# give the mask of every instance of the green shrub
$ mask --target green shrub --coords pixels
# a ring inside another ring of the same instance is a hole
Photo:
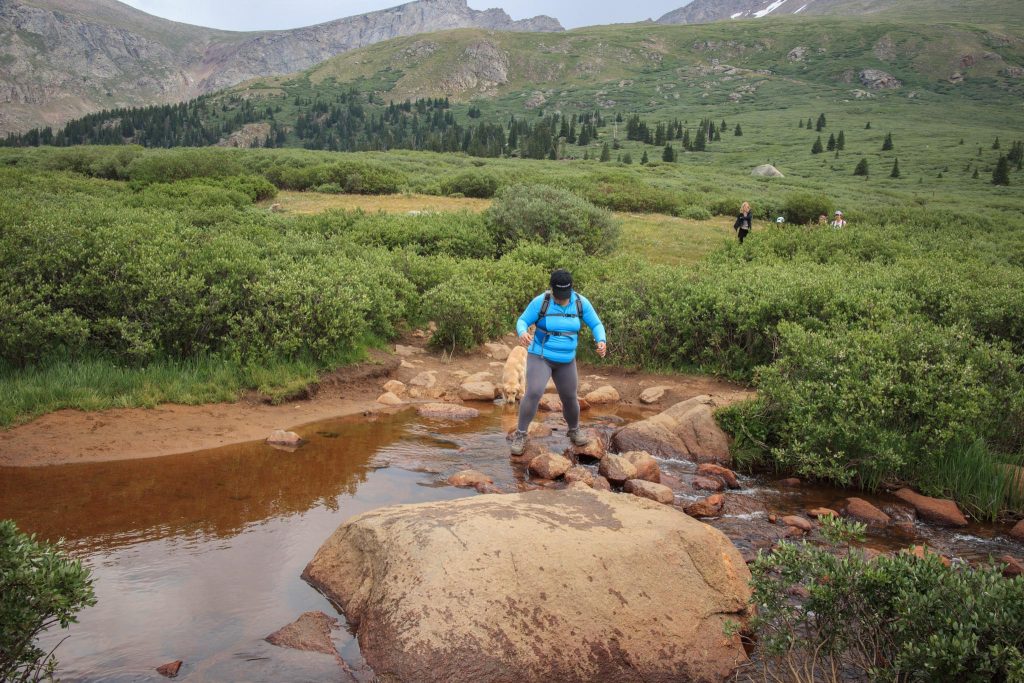
[[[235,156],[230,151],[205,148],[180,148],[171,150],[149,150],[144,154],[136,157],[127,165],[126,174],[129,179],[143,184],[154,183],[165,183],[194,178],[213,178],[242,175],[243,171]]]
[[[448,195],[459,195],[464,197],[481,198],[492,198],[500,185],[498,179],[492,174],[480,171],[463,171],[457,175],[441,180],[441,193]]]
[[[89,570],[78,560],[72,560],[61,551],[60,546],[41,542],[20,532],[12,520],[0,520],[0,681],[34,681],[53,676],[57,661],[51,652],[47,653],[34,643],[40,633],[54,626],[64,629],[76,621],[76,612],[96,603]]]
[[[823,531],[834,543],[847,542],[840,550],[783,541],[770,553],[760,554],[751,566],[754,616],[750,624],[759,649],[758,664],[768,680],[839,680],[838,671],[857,680],[956,682],[1019,681],[1024,674],[1024,577],[1004,579],[999,567],[946,566],[931,552],[921,559],[907,552],[873,558],[849,546],[848,541],[861,536],[864,527],[823,517]]]
[[[819,216],[823,214],[827,216],[831,215],[833,207],[832,201],[823,195],[802,192],[792,194],[786,197],[783,206],[783,212],[788,222],[793,224],[802,225],[817,222]]]
[[[498,243],[504,251],[523,240],[536,240],[544,242],[562,242],[578,245],[586,254],[608,254],[616,247],[621,228],[610,213],[567,191],[543,185],[513,185],[502,190],[485,214],[494,231]]]
[[[586,177],[582,183],[574,183],[565,187],[578,190],[588,200],[594,204],[611,210],[647,213],[662,213],[672,215],[680,208],[680,198],[678,194],[644,183],[632,174],[609,172]]]

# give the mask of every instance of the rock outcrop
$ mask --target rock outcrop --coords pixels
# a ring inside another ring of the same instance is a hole
[[[723,635],[724,623],[745,619],[750,575],[738,550],[718,531],[669,507],[633,496],[577,489],[542,491],[384,508],[357,517],[337,529],[307,566],[302,576],[341,608],[356,631],[365,661],[379,674],[396,683],[508,681],[532,682],[723,681],[746,657],[739,638]]]
[[[655,416],[627,425],[617,430],[612,437],[612,446],[620,452],[642,450],[656,456],[685,458],[698,462],[710,462],[725,465],[731,464],[728,438],[715,421],[713,413],[716,404],[710,396],[702,395],[676,404]]]
[[[861,83],[866,87],[873,90],[895,89],[902,86],[902,82],[893,75],[881,70],[875,69],[864,69],[860,71],[858,76]]]
[[[786,177],[776,167],[770,164],[763,164],[752,169],[751,176],[760,177]]]

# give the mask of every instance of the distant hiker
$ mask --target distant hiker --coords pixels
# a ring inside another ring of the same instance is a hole
[[[578,378],[575,357],[579,333],[584,322],[589,326],[596,342],[596,353],[603,358],[607,351],[604,327],[591,303],[573,290],[572,274],[560,268],[551,273],[549,291],[534,298],[518,319],[516,329],[520,344],[528,348],[526,371],[526,393],[520,405],[517,429],[512,435],[510,448],[512,455],[521,455],[525,449],[528,427],[535,416],[549,379],[553,379],[563,406],[563,415],[568,426],[567,436],[575,446],[585,446],[590,442],[579,429],[580,408],[577,396]],[[529,332],[530,325],[537,325],[534,333]]]
[[[838,229],[845,228],[847,224],[843,216],[843,212],[838,210],[834,214],[835,218],[830,224],[831,228]]]
[[[818,226],[822,226],[823,227],[828,226],[828,219],[826,214],[820,214],[818,218],[818,223],[817,221]]]
[[[738,215],[733,227],[737,232],[739,243],[742,244],[745,238],[752,228],[752,214],[749,202],[744,202],[741,206],[739,215]]]

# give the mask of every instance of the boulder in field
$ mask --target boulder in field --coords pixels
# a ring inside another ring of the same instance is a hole
[[[885,527],[890,523],[891,519],[888,515],[870,503],[858,497],[850,497],[845,500],[842,511],[845,516],[852,518],[857,521],[863,522],[871,526]]]
[[[458,487],[477,487],[478,485],[493,484],[493,478],[478,471],[470,469],[466,469],[458,472],[450,476],[447,481],[450,485]]]
[[[337,651],[331,639],[332,629],[338,628],[338,620],[320,611],[311,611],[302,614],[297,620],[285,626],[266,637],[267,642],[277,646],[304,651],[310,651],[337,656]]]
[[[859,72],[859,80],[863,85],[872,90],[896,89],[902,86],[902,82],[891,74],[881,70],[868,68],[864,69]]]
[[[635,478],[655,483],[661,483],[661,477],[660,468],[657,461],[649,453],[642,451],[630,451],[621,455],[624,457],[636,467],[637,473]]]
[[[437,419],[469,419],[478,417],[480,413],[477,409],[459,405],[446,403],[428,403],[417,406],[417,412],[420,416]]]
[[[703,395],[678,403],[656,415],[621,427],[612,436],[612,446],[620,452],[641,450],[660,457],[681,457],[697,462],[711,462],[723,465],[730,465],[729,438],[715,422],[713,411],[716,404],[711,397]]]
[[[672,504],[674,501],[674,494],[670,488],[661,484],[641,479],[630,479],[624,483],[623,491],[664,504]]]
[[[539,478],[553,480],[562,476],[572,467],[572,463],[565,457],[552,453],[547,453],[536,456],[529,463],[529,471]]]
[[[913,506],[920,518],[933,523],[945,526],[962,527],[968,524],[967,520],[953,501],[934,498],[919,494],[908,488],[902,488],[895,492],[895,496],[901,500]]]
[[[270,445],[290,447],[297,447],[303,443],[303,439],[299,435],[294,432],[288,431],[281,429],[276,429],[266,438],[266,443]]]
[[[697,473],[703,476],[710,477],[716,477],[722,480],[724,484],[730,488],[735,489],[740,488],[736,474],[730,469],[711,463],[703,463],[697,468]]]
[[[684,509],[687,515],[697,518],[710,517],[717,516],[722,510],[724,503],[724,496],[721,494],[714,494],[687,505]]]
[[[466,382],[461,385],[459,391],[459,399],[466,401],[492,401],[498,394],[498,389],[494,384],[488,381],[475,381],[473,382]]]
[[[614,403],[620,401],[620,396],[617,390],[610,385],[604,385],[586,394],[583,398],[591,405],[598,405]]]
[[[751,171],[751,176],[760,177],[785,177],[777,168],[770,164],[764,164],[756,167]]]
[[[616,455],[606,455],[601,461],[599,468],[599,474],[608,479],[611,483],[620,485],[631,479],[636,478],[637,473],[637,469],[629,460],[622,456]]]
[[[388,507],[360,515],[338,528],[307,566],[302,576],[342,609],[357,634],[362,655],[376,672],[386,672],[391,683],[514,681],[522,683],[604,681],[724,681],[746,658],[739,636],[724,636],[724,624],[746,620],[750,575],[739,552],[722,533],[667,506],[637,497],[587,490],[566,489]]]

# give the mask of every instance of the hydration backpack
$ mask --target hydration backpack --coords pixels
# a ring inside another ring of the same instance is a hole
[[[583,312],[583,307],[582,300],[578,294],[576,296],[576,313],[547,313],[553,297],[550,290],[545,293],[539,313],[536,325],[538,330],[544,334],[550,336],[560,336],[573,337],[577,333],[561,331],[549,331],[542,325],[544,318],[549,315],[553,317],[582,318]]]

